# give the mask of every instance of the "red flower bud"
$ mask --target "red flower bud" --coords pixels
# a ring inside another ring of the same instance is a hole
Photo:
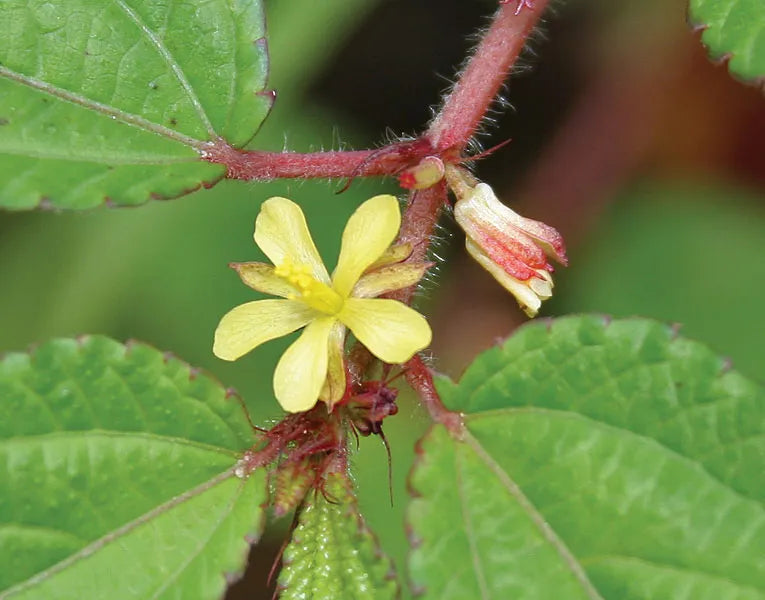
[[[515,296],[523,310],[531,317],[537,314],[542,301],[552,296],[553,281],[550,274],[554,269],[546,258],[551,257],[564,265],[568,265],[563,238],[555,229],[543,223],[522,217],[499,201],[490,186],[484,183],[471,184],[467,173],[461,169],[450,168],[447,174],[448,181],[457,198],[454,210],[455,218],[467,235],[466,246],[468,252],[506,288]]]

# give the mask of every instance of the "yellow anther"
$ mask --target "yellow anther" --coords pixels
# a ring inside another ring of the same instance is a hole
[[[330,287],[313,276],[309,266],[302,264],[294,264],[288,259],[274,269],[274,274],[288,282],[300,292],[300,296],[296,295],[289,298],[300,300],[319,311],[326,314],[333,315],[337,314],[343,306],[343,298]]]

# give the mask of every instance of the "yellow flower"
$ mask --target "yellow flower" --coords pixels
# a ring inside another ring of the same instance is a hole
[[[273,263],[232,263],[245,284],[258,291],[282,297],[245,303],[228,312],[221,320],[215,333],[213,353],[223,360],[235,360],[263,343],[305,327],[301,335],[286,351],[276,367],[273,381],[276,398],[286,411],[295,412],[309,410],[320,398],[331,405],[345,394],[344,342],[347,328],[378,358],[387,363],[403,363],[431,343],[431,330],[424,317],[401,302],[373,297],[387,292],[411,286],[421,278],[427,265],[397,264],[411,251],[399,245],[389,248],[399,230],[401,217],[397,200],[388,194],[367,199],[351,216],[344,230],[338,263],[331,279],[316,249],[300,206],[285,198],[275,197],[264,201],[255,224],[254,241]]]
[[[457,198],[454,208],[455,219],[466,233],[466,249],[477,262],[494,276],[497,281],[515,296],[520,306],[529,317],[535,317],[542,302],[552,296],[553,281],[551,274],[553,268],[546,258],[550,256],[565,266],[567,262],[564,240],[555,229],[541,222],[522,217],[500,202],[489,185],[478,182],[463,168],[449,166],[446,171],[447,182]]]

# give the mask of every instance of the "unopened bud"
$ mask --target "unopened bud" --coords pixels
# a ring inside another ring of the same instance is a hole
[[[536,315],[543,301],[552,296],[553,281],[550,274],[554,269],[546,258],[550,256],[565,266],[567,263],[563,238],[555,229],[543,223],[522,217],[500,202],[489,185],[476,182],[467,172],[458,167],[447,167],[446,178],[457,199],[454,209],[455,218],[466,234],[466,248],[473,258],[495,277],[497,281],[515,296],[523,310],[531,317]]]
[[[438,157],[432,156],[428,156],[415,166],[407,169],[399,174],[399,183],[402,188],[409,189],[425,189],[431,187],[443,179],[444,175],[444,164]]]

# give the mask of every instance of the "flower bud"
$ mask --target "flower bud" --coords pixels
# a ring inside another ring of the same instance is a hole
[[[416,165],[405,170],[398,175],[399,183],[402,188],[418,190],[431,187],[443,179],[444,175],[444,165],[440,158],[433,156],[428,156]]]
[[[476,261],[494,276],[497,281],[513,294],[526,314],[532,318],[536,315],[543,301],[552,296],[553,281],[550,273],[554,270],[547,259],[548,255],[564,265],[568,265],[563,238],[555,229],[543,223],[522,217],[500,202],[489,185],[475,182],[464,169],[450,167],[447,173],[447,179],[457,198],[454,208],[455,218],[466,234],[466,248]]]

